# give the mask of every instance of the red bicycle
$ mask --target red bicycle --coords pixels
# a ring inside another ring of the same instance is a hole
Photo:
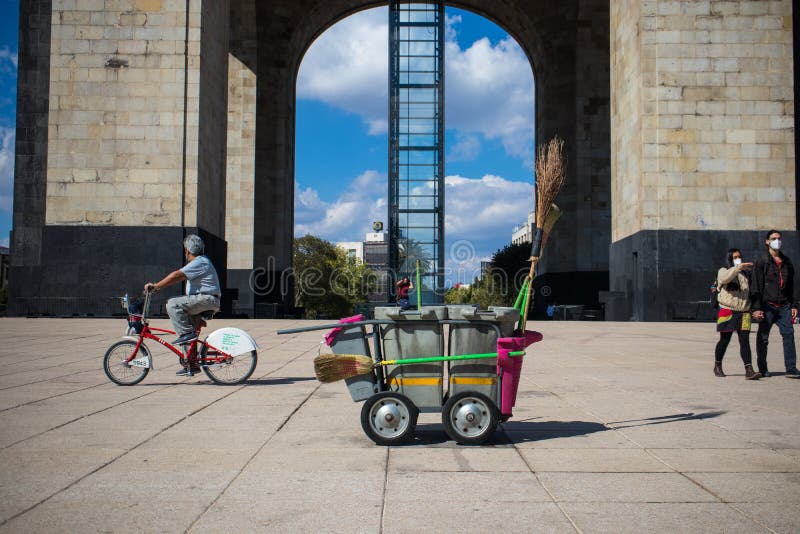
[[[173,331],[149,326],[148,315],[152,293],[148,291],[145,295],[141,310],[135,309],[126,295],[122,300],[123,307],[128,311],[128,319],[129,329],[125,338],[115,343],[106,351],[103,361],[104,371],[110,380],[119,385],[134,385],[142,381],[153,367],[151,351],[144,343],[145,339],[152,340],[162,345],[177,355],[181,364],[189,368],[188,376],[193,376],[194,370],[199,368],[215,383],[225,385],[239,384],[247,380],[254,372],[257,362],[257,345],[254,339],[241,329],[235,328],[224,328],[216,330],[204,340],[199,339],[200,330],[207,325],[206,321],[211,319],[213,312],[208,312],[199,316],[197,331],[198,337],[188,345],[185,352],[179,348],[161,338],[160,335],[176,335]]]

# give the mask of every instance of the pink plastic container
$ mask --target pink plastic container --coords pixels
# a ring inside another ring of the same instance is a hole
[[[515,405],[523,360],[523,356],[510,357],[508,353],[523,350],[530,345],[543,339],[543,334],[533,331],[525,331],[525,337],[498,338],[497,343],[497,372],[501,379],[501,414],[504,420],[512,416],[512,410]]]

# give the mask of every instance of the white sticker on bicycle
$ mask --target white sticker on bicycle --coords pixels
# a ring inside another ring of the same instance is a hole
[[[150,367],[150,359],[147,357],[142,357],[142,358],[131,360],[128,364],[133,367],[151,368]]]
[[[215,348],[230,355],[237,355],[256,350],[258,347],[254,339],[244,331],[238,328],[226,327],[215,331],[207,338],[206,342]]]

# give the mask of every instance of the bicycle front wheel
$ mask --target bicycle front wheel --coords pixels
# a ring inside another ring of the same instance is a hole
[[[218,351],[211,349],[204,345],[201,354],[201,366],[206,375],[215,383],[222,385],[230,385],[239,384],[247,380],[253,373],[256,367],[257,361],[257,351],[255,350],[231,357],[217,362],[213,361],[209,362],[207,358],[219,358],[222,356]]]
[[[104,371],[108,378],[114,383],[125,386],[134,385],[142,381],[149,372],[149,368],[133,366],[125,362],[134,351],[137,343],[132,340],[122,340],[112,345],[106,352],[103,361]],[[146,358],[150,359],[150,355],[149,351],[144,344],[141,344],[135,359]]]

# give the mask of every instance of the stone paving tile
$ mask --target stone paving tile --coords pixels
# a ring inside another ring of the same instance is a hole
[[[600,473],[619,472],[672,472],[671,468],[643,449],[621,449],[603,448],[601,449],[524,449],[520,451],[523,456],[536,472],[554,471],[559,472],[596,472]]]
[[[556,533],[574,533],[575,529],[556,504],[545,502],[529,502],[507,501],[500,495],[491,496],[475,492],[467,492],[459,491],[461,498],[443,502],[438,500],[420,501],[387,502],[382,531],[388,534],[396,534],[426,532],[488,532],[521,533],[541,532]]]
[[[683,476],[677,473],[571,473],[543,472],[538,474],[541,482],[558,502],[712,502],[717,500],[713,495],[701,489]]]
[[[756,503],[747,502],[747,503],[738,502],[732,505],[761,525],[767,527],[776,533],[785,534],[795,534],[800,531],[800,514],[796,513],[796,501],[793,506],[788,506],[784,503],[766,503],[762,502]]]
[[[637,534],[643,532],[712,532],[767,533],[766,529],[733,508],[723,503],[609,503],[563,503],[562,507],[580,530],[586,533],[603,533],[608,532]]]
[[[775,451],[762,449],[648,449],[652,455],[659,458],[674,469],[681,472],[729,472],[734,473],[757,472],[800,472],[800,458],[793,458]]]
[[[477,500],[481,496],[504,501],[525,502],[551,502],[552,500],[534,475],[528,472],[440,472],[425,471],[421,472],[408,472],[392,474],[388,477],[386,491],[386,501],[391,502],[426,501],[449,501],[464,502],[464,494],[465,490]]]
[[[800,500],[800,473],[700,473],[688,474],[691,478],[727,502],[748,503],[783,503],[795,510]]]
[[[350,500],[346,497],[339,497],[335,495],[323,500],[308,499],[302,500],[295,499],[283,500],[279,495],[269,496],[254,495],[240,498],[233,498],[226,494],[201,516],[193,526],[191,532],[205,533],[234,532],[270,532],[371,533],[380,532],[382,508],[380,493],[369,499]]]
[[[484,447],[433,448],[409,447],[394,447],[390,449],[388,467],[389,473],[407,473],[433,471],[472,472],[495,472],[516,471],[529,472],[529,468],[517,451],[512,448]]]

